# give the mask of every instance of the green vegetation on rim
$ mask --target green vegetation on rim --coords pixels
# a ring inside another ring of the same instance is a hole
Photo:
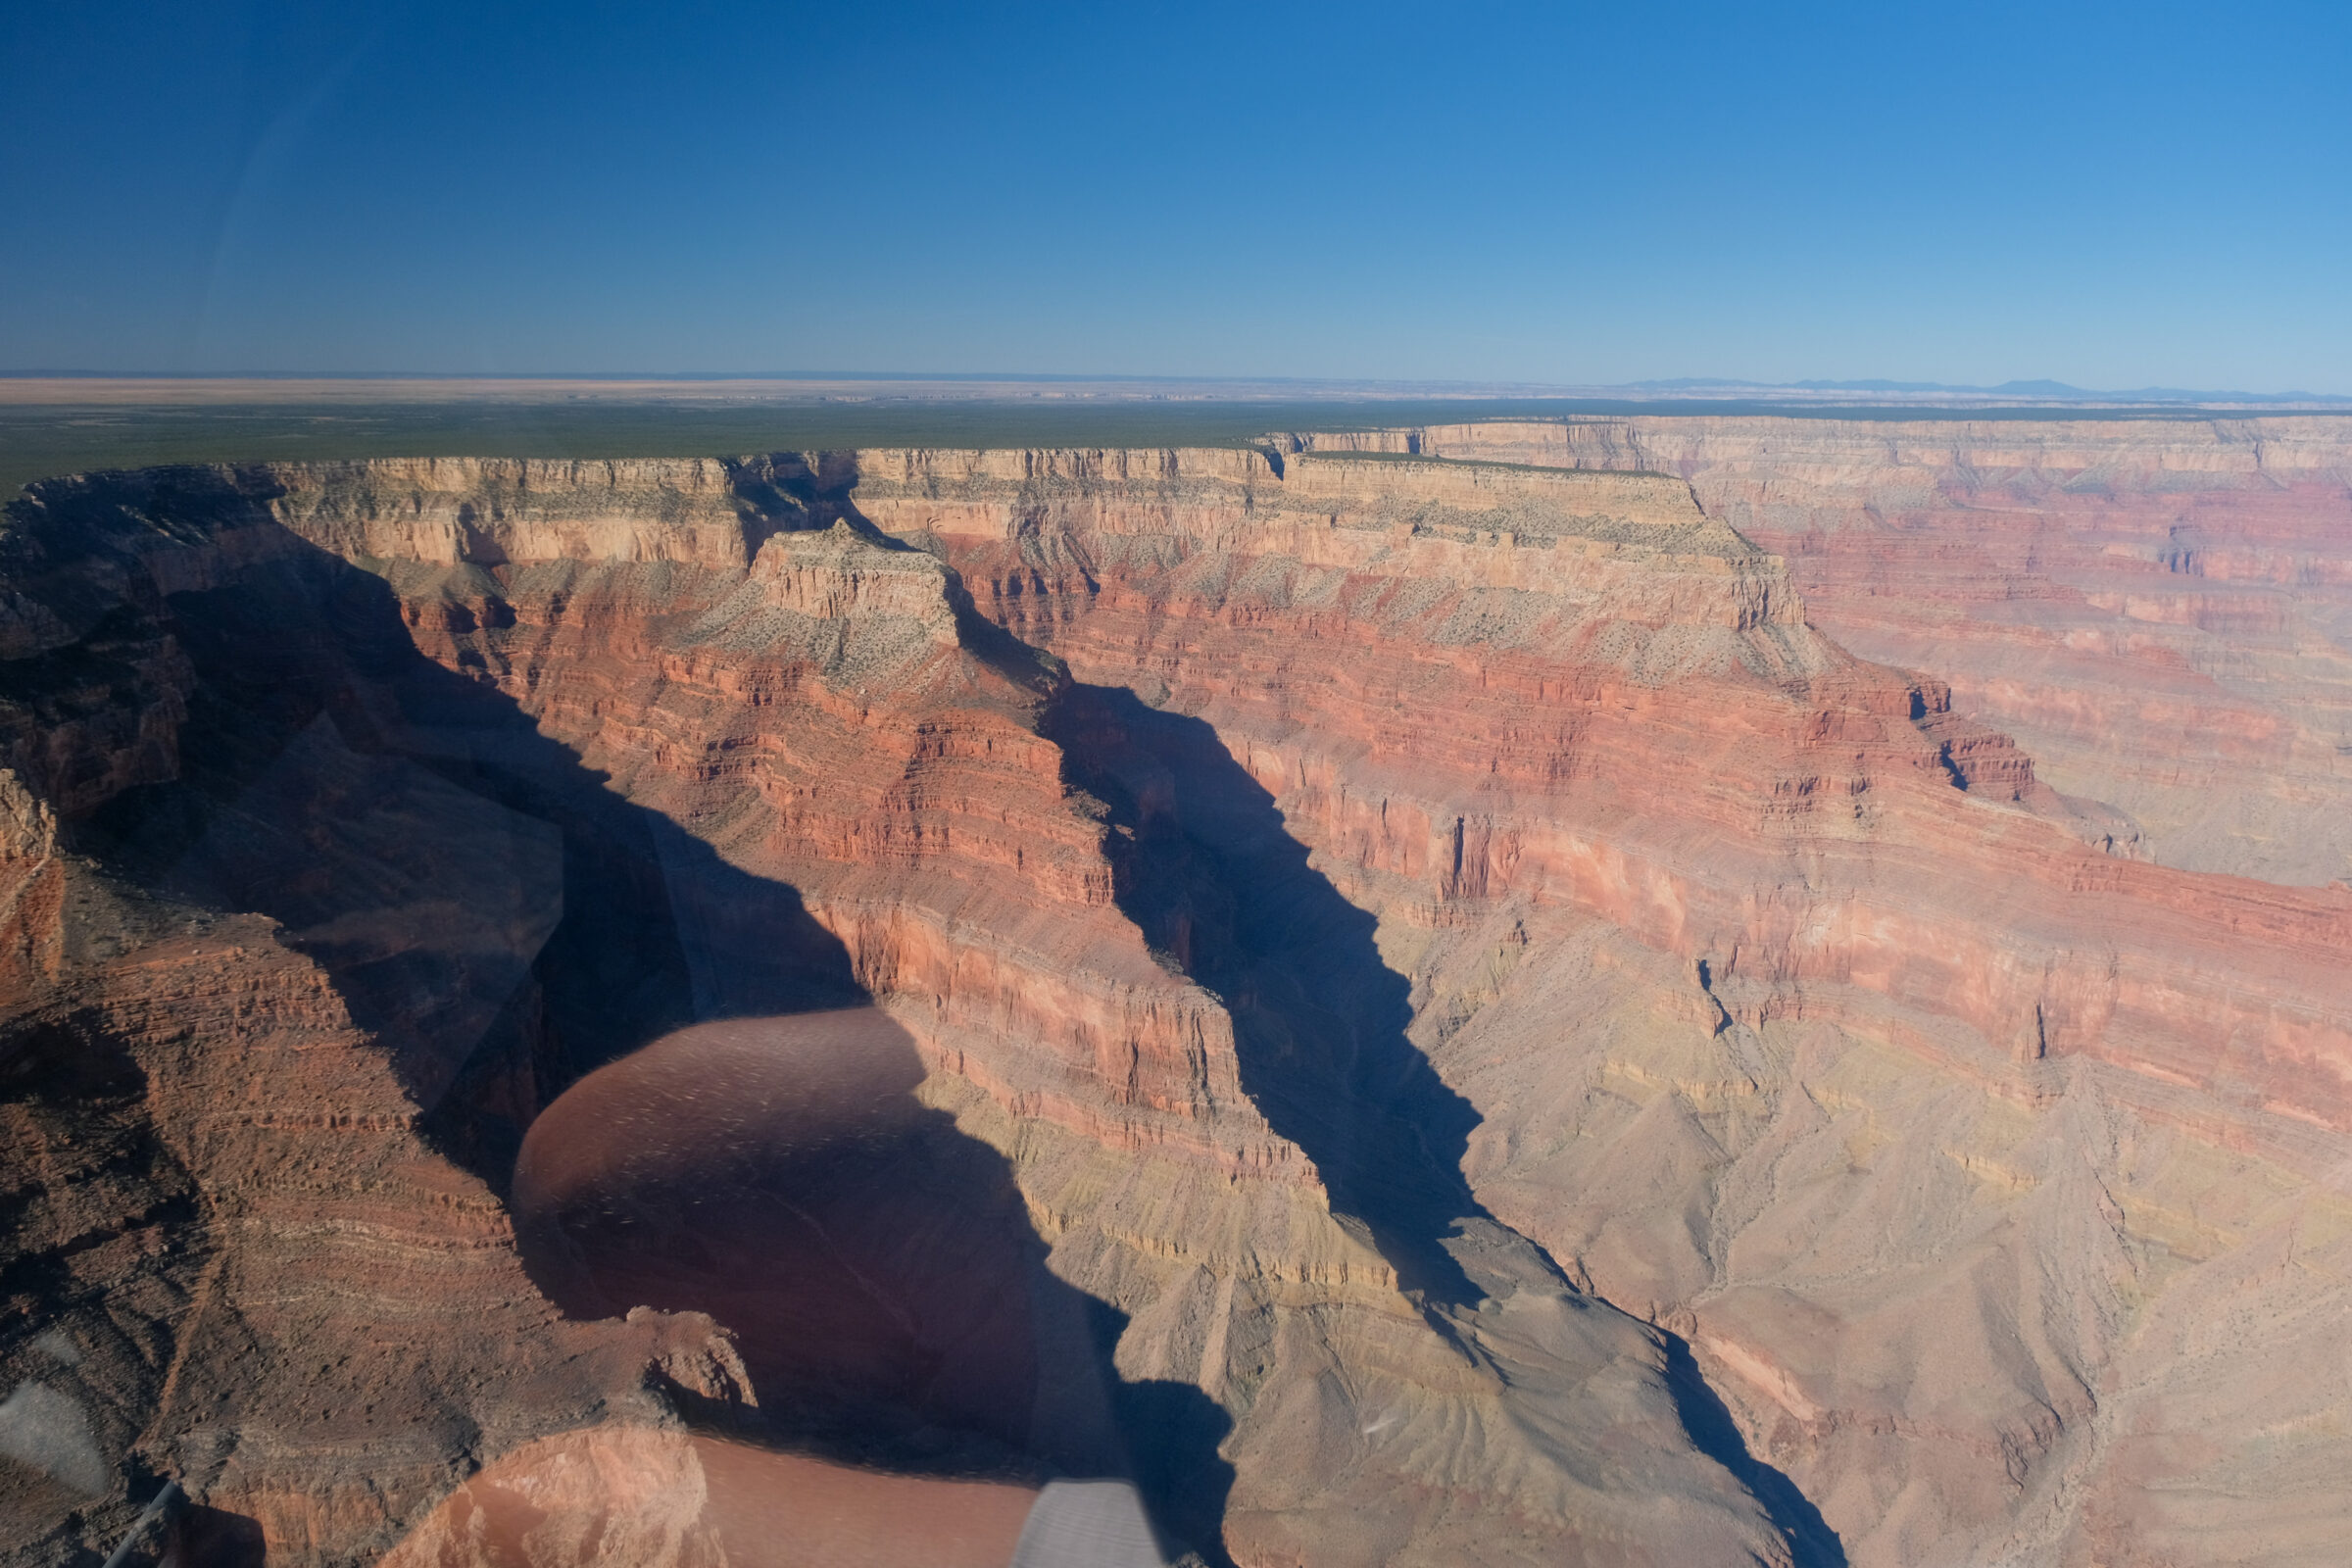
[[[455,456],[570,458],[688,457],[871,447],[1031,448],[1256,447],[1270,431],[1348,431],[1510,419],[1554,419],[1634,415],[1930,420],[2196,417],[2201,410],[1944,409],[1542,399],[1401,399],[1391,401],[1173,401],[877,400],[819,403],[563,402],[484,399],[367,405],[0,406],[0,498],[36,478],[67,472],[185,463],[239,463]],[[2262,416],[2232,410],[2230,419]]]

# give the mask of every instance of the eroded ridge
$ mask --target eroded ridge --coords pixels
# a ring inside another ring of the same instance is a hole
[[[1313,451],[1379,450],[1560,468],[1655,470],[1689,480],[1706,512],[1784,557],[1817,623],[1854,652],[1948,680],[1962,709],[2019,738],[2058,788],[2120,808],[2161,863],[2317,887],[2352,873],[2352,430],[2340,416],[2017,420],[1644,417],[1490,423],[1287,438]]]
[[[2180,870],[2134,821],[1961,710],[1943,680],[1863,661],[1817,625],[1802,574],[1718,508],[1710,476],[1646,449],[1580,473],[1515,436],[1421,431],[1365,454],[1298,436],[1246,452],[878,452],[671,465],[394,464],[121,475],[42,486],[12,512],[6,547],[12,903],[6,961],[35,989],[25,1022],[124,1041],[137,1073],[101,1074],[57,1125],[77,1141],[118,1117],[115,1190],[225,1280],[284,1266],[207,1216],[280,1190],[284,1229],[381,1133],[486,1214],[477,1289],[554,1337],[594,1332],[621,1382],[666,1365],[633,1422],[763,1395],[706,1320],[561,1321],[515,1272],[496,1195],[522,1133],[556,1089],[679,1025],[875,1000],[912,1042],[919,1103],[1001,1157],[1048,1268],[1097,1305],[1126,1428],[1184,1434],[1135,1457],[1160,1501],[1240,1560],[1973,1561],[2312,1553],[2338,1537],[2339,1404],[2352,1084],[2352,893]],[[76,947],[74,898],[90,878],[208,918],[248,919],[341,1022],[293,1053],[313,1076],[341,1061],[389,1107],[295,1113],[237,1033],[145,1038],[85,1000],[145,975],[145,935]],[[548,1432],[533,1413],[607,1399],[576,1370],[560,1396],[465,1370],[398,1494],[347,1507],[322,1437],[292,1418],[205,1472],[271,1540],[378,1541],[464,1462]],[[221,1096],[277,1131],[257,1178],[170,1118]],[[289,1368],[349,1321],[324,1308],[255,1332]],[[179,1417],[96,1436],[100,1457],[187,1453]],[[349,868],[350,907],[270,871],[311,856]],[[52,1269],[75,1245],[25,1230],[24,1268]],[[147,1261],[102,1277],[184,1292],[198,1286]],[[95,1172],[73,1168],[43,1212],[73,1212]]]
[[[1067,455],[886,457],[858,492],[865,515],[956,563],[982,610],[1066,660],[1077,676],[1208,727],[1348,903],[1372,916],[1383,962],[1411,983],[1409,1037],[1479,1116],[1464,1158],[1474,1197],[1605,1297],[1683,1334],[1758,1456],[1788,1471],[1856,1562],[2058,1561],[2082,1552],[2198,1556],[2209,1524],[2252,1555],[2312,1549],[2344,1523],[2309,1514],[2314,1476],[2343,1457],[2321,1413],[2345,1391],[2289,1374],[2326,1351],[2351,1261],[2337,1238],[2352,1054],[2346,894],[2163,867],[2123,811],[2052,790],[2009,738],[1960,717],[1944,683],[1861,662],[1815,628],[1784,564],[1720,522],[1648,448],[1604,472],[1538,471],[1553,453],[1401,432],[1388,457],[1333,456],[1320,439],[1273,443],[1259,459]],[[2195,1336],[2215,1295],[2247,1302],[2277,1333],[2225,1350]],[[2310,1267],[2290,1281],[2265,1270],[2288,1250]]]
[[[574,1430],[779,1419],[778,1364],[701,1311],[562,1317],[519,1271],[500,1195],[523,1132],[564,1085],[680,1026],[877,1000],[909,1039],[930,1122],[1001,1152],[1052,1274],[1091,1298],[1132,1461],[1165,1514],[1206,1550],[1256,1563],[1311,1552],[1332,1560],[1787,1560],[1786,1536],[1737,1480],[1690,1442],[1657,1334],[1601,1308],[1473,1356],[1428,1321],[1375,1239],[1336,1217],[1315,1160],[1258,1110],[1225,1002],[1158,957],[1118,899],[1116,813],[1072,786],[1053,719],[1074,696],[1064,670],[976,614],[956,571],[871,528],[835,459],[729,464],[383,464],[98,476],[39,488],[11,514],[7,567],[24,645],[0,726],[29,825],[14,947],[37,982],[14,1028],[75,1028],[133,1062],[106,1102],[174,1153],[152,1251],[89,1278],[63,1315],[71,1335],[147,1291],[174,1335],[161,1393],[129,1379],[96,1449],[128,1491],[141,1465],[184,1474],[206,1507],[285,1560],[365,1555],[384,1545],[469,1466]],[[60,885],[157,902],[163,923],[244,922],[238,943],[190,950],[197,971],[240,999],[274,965],[301,1003],[262,1005],[289,1067],[199,1010],[137,921],[106,912],[82,949],[52,912]],[[323,1364],[387,1396],[317,1403],[285,1394]],[[408,1299],[412,1316],[360,1358],[355,1317]],[[15,1231],[24,1267],[50,1268],[72,1242]],[[145,1032],[93,999],[143,986]],[[321,1278],[294,1261],[323,1237],[349,1256]],[[225,1104],[265,1145],[211,1136]],[[437,1390],[446,1420],[419,1420],[413,1390]],[[195,1329],[219,1320],[244,1337],[226,1351]]]

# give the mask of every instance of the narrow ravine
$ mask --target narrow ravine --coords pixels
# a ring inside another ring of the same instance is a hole
[[[1504,1363],[1572,1362],[1579,1348],[1562,1322],[1618,1309],[1573,1285],[1544,1249],[1490,1214],[1462,1175],[1463,1154],[1480,1117],[1408,1038],[1410,983],[1383,962],[1374,940],[1375,921],[1310,864],[1308,849],[1290,833],[1275,803],[1203,720],[1148,707],[1125,688],[1080,686],[1066,707],[1061,734],[1078,784],[1108,802],[1132,838],[1117,896],[1154,947],[1225,1000],[1234,1018],[1243,1086],[1271,1126],[1312,1157],[1336,1211],[1361,1222],[1430,1324],[1475,1357]],[[1692,1444],[1731,1472],[1758,1499],[1803,1568],[1842,1568],[1845,1552],[1816,1507],[1787,1476],[1753,1455],[1679,1336],[1644,1325],[1662,1347],[1665,1381]]]

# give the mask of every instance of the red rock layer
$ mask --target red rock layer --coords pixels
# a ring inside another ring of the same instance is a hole
[[[153,1275],[191,1301],[209,1278],[231,1316],[179,1324],[187,1371],[126,1382],[110,1444],[187,1474],[207,1504],[258,1519],[276,1561],[366,1552],[477,1456],[608,1414],[660,1423],[663,1404],[625,1392],[649,1381],[723,1400],[757,1396],[698,1319],[565,1325],[526,1286],[489,1190],[421,1141],[428,1111],[464,1112],[433,1136],[492,1169],[496,1122],[527,1120],[540,1095],[533,1032],[625,1050],[628,1027],[799,1004],[836,981],[879,996],[943,1070],[924,1092],[1013,1157],[1057,1268],[1134,1317],[1118,1352],[1126,1376],[1207,1388],[1231,1413],[1228,1546],[1241,1561],[1524,1560],[1573,1548],[1599,1562],[1783,1560],[1780,1533],[1683,1430],[1656,1335],[1560,1292],[1532,1260],[1441,1331],[1398,1292],[1391,1265],[1326,1209],[1314,1168],[1241,1093],[1226,1009],[1153,955],[1114,900],[1122,821],[1072,788],[1042,727],[1066,689],[1058,668],[967,613],[956,579],[930,557],[860,533],[820,462],[730,465],[403,464],[165,473],[51,487],[12,515],[11,548],[34,635],[0,717],[8,757],[111,866],[214,923],[111,939],[27,1001],[21,1029],[87,1028],[130,1054],[140,1080],[107,1103],[178,1162],[147,1184],[202,1215],[165,1227],[153,1251],[205,1258],[193,1274],[128,1266],[74,1298],[88,1312]],[[27,848],[11,851],[26,965],[44,963],[45,857],[30,807]],[[1771,611],[1738,569],[1702,565],[1663,591],[1753,621]],[[11,1242],[36,1274],[77,1244],[21,1229]],[[51,1185],[69,1207],[113,1178],[67,1169]],[[565,979],[628,1005],[582,1019]],[[130,1333],[186,1315],[166,1303],[129,1312]],[[61,742],[51,713],[96,714]],[[83,1137],[103,1112],[81,1107],[62,1136]],[[1595,583],[1628,576],[1599,554]]]
[[[1396,1294],[1395,1272],[1327,1214],[1311,1163],[1268,1128],[1238,1083],[1232,1020],[1217,1001],[1162,964],[1112,899],[1117,825],[1066,782],[1060,750],[1037,732],[1063,692],[1060,672],[962,613],[962,588],[931,558],[837,526],[773,534],[735,571],[528,559],[500,535],[491,578],[387,564],[421,648],[502,691],[624,793],[746,869],[792,884],[848,950],[858,981],[888,1004],[950,1078],[936,1092],[973,1129],[1009,1152],[1061,1272],[1135,1316],[1118,1363],[1130,1378],[1193,1382],[1221,1397],[1237,1426],[1226,1447],[1240,1470],[1223,1534],[1239,1561],[1511,1560],[1575,1544],[1594,1560],[1708,1559],[1782,1549],[1723,1471],[1692,1453],[1659,1378],[1656,1344],[1612,1313],[1532,1327],[1533,1298],[1464,1327],[1499,1370],[1471,1376]],[[1513,1401],[1559,1412],[1560,1435],[1519,1436],[1509,1425]],[[1312,1392],[1340,1366],[1361,1381],[1336,1405]],[[1759,608],[1731,574],[1689,589]],[[1492,1438],[1461,1449],[1459,1424],[1500,1421]],[[1614,1391],[1578,1433],[1579,1412],[1597,1387]],[[1497,1509],[1520,1521],[1507,1539],[1491,1526]],[[324,538],[316,513],[296,524]]]
[[[883,549],[839,528],[769,538],[747,569],[675,568],[653,574],[597,560],[516,564],[480,585],[394,573],[421,649],[503,692],[635,803],[656,809],[740,866],[790,882],[848,948],[856,979],[877,995],[920,998],[940,1036],[975,1030],[1007,1048],[957,1065],[1024,1114],[1049,1114],[1115,1147],[1175,1143],[1212,1159],[1261,1165],[1284,1157],[1262,1147],[1228,1149],[1198,1126],[1222,1109],[1249,1123],[1215,1004],[1154,966],[1112,905],[1102,826],[1066,798],[1058,751],[1035,731],[1054,675],[1017,650],[1003,667],[974,658],[959,642],[944,570],[927,555]]]
[[[1103,498],[1029,517],[1007,497],[989,531],[979,508],[859,488],[858,505],[891,529],[939,538],[988,610],[1091,679],[1152,686],[1156,699],[1209,718],[1305,839],[1347,862],[1420,884],[1430,899],[1524,897],[1589,910],[1665,951],[1787,990],[1781,1006],[1810,1017],[1846,986],[1951,1022],[1995,1052],[2025,1059],[2083,1052],[2231,1103],[2352,1128],[2352,990],[2328,957],[2352,944],[2352,896],[2169,872],[2090,849],[2010,743],[1953,721],[1942,690],[1854,660],[1807,628],[1774,560],[1702,521],[1687,494],[1628,505],[1607,480],[1552,479],[1561,514],[1604,520],[1541,542],[1505,511],[1458,512],[1459,477],[1433,465],[1359,464],[1294,458],[1305,494],[1271,476],[1226,487],[1226,515],[1200,524],[1157,500],[1125,514]]]
[[[0,770],[0,1377],[20,1398],[0,1486],[0,1553],[29,1561],[110,1550],[166,1473],[201,1502],[188,1527],[224,1560],[351,1561],[381,1551],[483,1452],[595,1418],[675,1424],[661,1389],[735,1400],[747,1395],[729,1344],[707,1319],[649,1317],[613,1324],[564,1323],[523,1275],[500,1199],[427,1140],[425,1114],[511,999],[527,1004],[530,954],[545,937],[560,855],[553,835],[407,762],[362,755],[311,700],[358,698],[367,684],[325,658],[306,672],[311,690],[267,689],[272,731],[252,698],[219,686],[220,624],[192,661],[182,639],[207,611],[268,610],[270,633],[305,655],[331,650],[322,599],[291,595],[304,548],[220,475],[187,474],[60,485],[14,510],[0,552],[42,641],[9,660],[0,724],[38,790]],[[103,825],[136,798],[161,805],[144,843]],[[203,718],[246,725],[232,735],[182,736],[191,702]],[[114,867],[59,844],[67,830],[109,845]],[[273,754],[228,758],[220,743],[272,734]],[[261,898],[280,918],[220,898],[235,891]],[[241,789],[206,795],[242,766]]]
[[[1446,456],[1566,466],[1654,469],[1689,479],[1706,510],[1786,558],[1816,622],[1855,652],[1950,681],[1962,710],[2018,736],[2062,790],[2114,803],[2137,819],[2158,860],[2315,886],[2352,874],[2352,426],[2336,416],[2253,417],[1909,421],[1665,417],[1461,426],[1308,439],[1317,446],[1371,444]]]
[[[1857,1563],[2229,1558],[2285,1544],[2240,1506],[2194,1550],[2145,1489],[2176,1485],[2208,1499],[2242,1481],[2274,1428],[2257,1401],[2231,1411],[2197,1457],[2128,1459],[2118,1421],[2156,1445],[2186,1440],[2162,1405],[2213,1373],[2181,1348],[2201,1270],[2220,1269],[2332,1207],[2309,1181],[2345,1155],[2352,1119],[2352,894],[2184,872],[2132,860],[2128,826],[2043,787],[2012,742],[1956,718],[1941,685],[1858,661],[1813,629],[1785,570],[1669,481],[1292,453],[1261,464],[1224,454],[860,454],[859,510],[956,564],[981,608],[1092,681],[1205,721],[1344,892],[1379,916],[1382,954],[1414,983],[1414,1038],[1484,1116],[1467,1160],[1482,1199],[1608,1296],[1686,1331],[1757,1446],[1803,1484]],[[2327,1264],[2276,1309],[2317,1326],[2348,1261],[2333,1239]],[[2275,1419],[2312,1420],[2326,1396],[2296,1397]],[[2296,1462],[2345,1456],[2315,1434]]]

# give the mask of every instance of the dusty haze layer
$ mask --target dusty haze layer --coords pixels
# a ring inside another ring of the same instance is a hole
[[[1238,1561],[2322,1561],[2341,1539],[2346,1128],[2352,1125],[2352,893],[2193,870],[2086,750],[2057,778],[1939,679],[1857,659],[1792,568],[1706,479],[1439,462],[1446,449],[1560,463],[1544,429],[1399,432],[1383,458],[1304,437],[1252,452],[882,451],[703,464],[379,463],[107,476],[43,485],[11,512],[4,575],[13,1062],[33,1090],[10,1125],[30,1215],[12,1231],[10,1373],[88,1411],[88,1481],[121,1498],[123,1462],[171,1469],[286,1560],[365,1560],[481,1460],[583,1426],[658,1435],[721,1408],[790,1419],[707,1317],[562,1320],[520,1270],[497,1193],[524,1126],[564,1082],[681,1022],[879,1000],[923,1064],[918,1098],[1007,1171],[1051,1275],[1117,1313],[1106,1374],[1125,1444],[1163,1512]],[[14,1551],[56,1550],[72,1478],[17,1468]],[[307,1403],[321,1365],[382,1398]],[[357,1323],[446,1302],[407,1340]],[[123,1514],[82,1504],[93,1543]]]

